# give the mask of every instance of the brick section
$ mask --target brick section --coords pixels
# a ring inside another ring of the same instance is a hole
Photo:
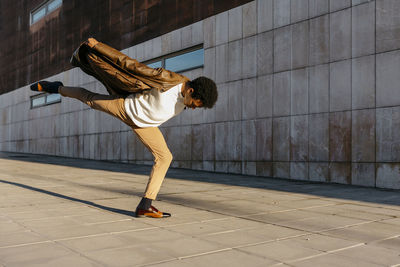
[[[44,0],[37,0],[29,1],[17,0],[4,4],[0,3],[0,31],[2,38],[0,45],[0,95],[41,79],[61,72],[71,68],[69,61],[71,54],[82,41],[92,36],[118,49],[123,49],[156,37],[171,31],[185,26],[230,9],[246,4],[250,0],[187,0],[183,1],[163,0],[124,0],[118,1],[96,0],[81,1],[77,0],[64,1],[61,7],[30,27],[30,12],[42,4]]]

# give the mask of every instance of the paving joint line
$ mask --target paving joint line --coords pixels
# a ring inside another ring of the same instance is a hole
[[[49,243],[54,243],[54,241],[50,240],[44,240],[46,241],[41,241],[28,243],[20,244],[5,246],[0,247],[0,249],[14,248],[26,246],[33,245]]]
[[[156,264],[160,264],[169,262],[173,262],[179,260],[178,258],[174,258],[170,259],[159,261],[149,263],[138,265],[135,266],[139,267],[152,266]]]
[[[378,222],[383,220],[373,220],[375,221],[371,221],[360,223],[349,225],[342,227],[332,228],[330,229],[317,232],[312,232],[302,235],[309,235],[315,233],[322,233],[328,231],[339,229],[348,228],[355,226],[373,222]],[[225,219],[234,218],[239,218],[248,220],[252,221],[256,221],[249,218],[242,217],[233,215],[228,215],[221,213],[218,213],[227,216],[230,216]],[[189,257],[195,257],[195,256],[213,253],[219,252],[217,251],[215,252],[209,252],[187,256],[185,256],[177,258],[178,259],[183,259]],[[342,250],[348,249],[355,246],[360,246],[366,243],[362,243],[362,244],[355,245],[350,247],[332,251],[333,252],[325,252],[327,253],[331,253]],[[217,212],[208,210],[206,210],[199,208],[193,208],[195,209],[202,210],[218,214]],[[307,208],[303,208],[288,210],[289,211],[306,209],[313,208],[311,207],[305,207]],[[332,205],[328,205],[316,206],[314,207],[318,207],[331,206],[336,204],[330,204]],[[38,242],[41,243],[47,243],[52,241],[44,241],[42,242]],[[263,223],[275,225],[277,224],[261,222]],[[159,228],[161,227],[152,227],[149,229]],[[293,237],[287,237],[286,239],[295,238]],[[133,230],[129,230],[127,231],[122,231],[125,232],[129,232]],[[214,220],[221,220],[220,218],[218,219],[211,219]],[[223,250],[228,250],[233,249],[231,248],[229,249],[225,249]],[[269,212],[265,214],[271,213],[275,213],[273,212]],[[285,226],[278,225],[278,226],[285,227]],[[170,204],[175,204],[176,206],[176,203],[172,203]],[[276,239],[277,242],[280,239]],[[188,206],[192,209],[193,207]],[[392,265],[395,266],[400,266],[398,265]],[[203,191],[198,191],[201,192],[205,192]],[[346,204],[347,203],[343,203],[341,204]],[[111,233],[106,233],[109,234],[113,234]],[[285,228],[289,228],[291,227],[287,227]],[[145,229],[141,229],[139,230],[143,230]],[[58,240],[54,240],[55,242]],[[272,242],[274,241],[270,241],[268,242]],[[369,207],[371,206],[366,206]],[[393,209],[396,210],[398,209]]]
[[[283,226],[275,223],[269,223],[259,220],[245,217],[241,216],[237,216],[220,212],[210,210],[199,208],[198,207],[195,209],[207,211],[213,213],[231,217],[232,218],[237,218],[246,220],[251,221],[262,223],[266,225],[272,225],[289,229],[299,231],[299,230],[299,229],[287,226]],[[180,205],[186,207],[187,207],[186,205],[178,203],[169,203],[172,204]],[[306,232],[310,232],[308,231],[300,230],[300,231]]]
[[[59,242],[55,241],[55,243],[62,247],[63,247],[68,250],[79,255],[79,256],[84,258],[90,261],[92,261],[102,266],[107,266],[105,265],[99,261],[90,257],[79,251],[78,251],[73,248],[67,246]]]
[[[167,225],[160,225],[159,228],[164,229],[174,227],[178,226],[187,225],[196,224],[200,222],[185,222],[187,223],[182,223]]]
[[[252,246],[265,244],[282,241],[291,239],[299,237],[302,237],[314,234],[312,233],[304,233],[302,234],[301,234],[290,236],[280,238],[272,239],[270,240],[257,242],[243,245],[235,246],[231,248],[234,249],[239,249],[247,247],[251,247]]]
[[[146,230],[150,230],[160,228],[158,227],[146,227],[148,228],[134,229],[129,230],[112,232],[102,233],[89,235],[70,237],[65,238],[51,239],[42,241],[26,243],[13,245],[5,246],[0,247],[0,249],[18,247],[33,245],[47,243],[52,243],[61,241],[74,240],[93,237],[102,236],[112,235],[131,232],[137,232]],[[24,231],[27,232],[32,232],[37,234],[43,237],[48,237],[46,236],[41,234],[29,229],[30,230]]]
[[[126,218],[128,219],[123,219],[110,221],[106,221],[91,223],[83,223],[83,225],[87,226],[98,225],[110,223],[119,222],[129,221],[133,221],[135,219]]]
[[[350,246],[337,249],[333,250],[329,250],[325,252],[327,253],[333,253],[342,251],[357,247],[364,246],[367,244],[363,242],[360,243],[358,243]]]
[[[370,221],[366,221],[358,223],[348,225],[339,227],[336,227],[328,229],[317,231],[312,231],[315,233],[323,233],[329,231],[342,229],[349,228],[357,226],[371,223],[383,221],[381,220],[372,220]]]
[[[189,258],[197,257],[210,254],[215,254],[215,253],[227,251],[232,250],[232,248],[223,248],[225,249],[214,250],[206,252],[195,254],[185,256],[181,256],[177,258],[180,260],[181,260]]]
[[[335,250],[325,252],[314,255],[309,256],[293,260],[286,261],[283,263],[294,263],[310,259],[320,257],[326,255],[332,254],[336,252],[345,250],[353,248],[358,247],[365,245],[365,243],[360,243],[358,244],[357,244],[343,248]]]
[[[282,213],[287,212],[300,210],[300,211],[314,208],[323,207],[336,206],[341,204],[326,204],[328,205],[315,206],[299,208],[287,209],[286,210],[272,211],[263,212],[247,215],[245,216],[254,216],[270,214]],[[326,214],[322,214],[320,215],[324,215]],[[315,213],[317,213],[316,211]]]
[[[366,244],[373,244],[375,243],[384,241],[400,237],[400,235],[397,235],[393,236],[381,239],[375,240],[370,242],[366,242]]]

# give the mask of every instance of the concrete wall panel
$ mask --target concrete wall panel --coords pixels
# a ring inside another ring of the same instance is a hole
[[[319,17],[310,20],[310,42],[309,63],[312,65],[327,63],[329,62],[330,53],[330,47],[329,45],[330,41],[329,28],[330,30],[329,23],[329,15]]]
[[[290,8],[291,14],[291,23],[295,23],[299,21],[305,20],[308,18],[309,10],[309,0],[292,0],[291,3],[291,10]]]
[[[351,18],[351,9],[344,9],[346,10],[339,11],[331,14],[330,17],[330,60],[334,61],[347,59],[351,57],[352,50],[351,49],[352,45]],[[334,2],[339,3],[341,1],[335,1],[331,1],[331,5]]]
[[[277,72],[283,71],[291,69],[292,57],[292,27],[288,26],[284,27],[278,29],[274,31],[274,71]]]
[[[273,10],[273,4],[274,0],[258,0],[257,3],[257,32],[260,33],[273,29],[274,19]]]
[[[258,0],[253,1],[217,1],[201,6],[199,1],[192,2],[199,14],[185,13],[185,22],[177,26],[167,19],[161,29],[154,24],[147,24],[153,35],[135,43],[131,38],[141,35],[139,27],[135,33],[102,33],[105,40],[111,40],[109,44],[140,60],[146,60],[169,54],[202,43],[205,50],[204,67],[182,73],[190,79],[203,75],[215,79],[220,94],[214,109],[186,110],[160,127],[170,149],[174,155],[173,167],[242,174],[359,185],[399,189],[400,137],[400,95],[398,91],[400,62],[397,27],[397,0],[335,0]],[[50,80],[61,80],[68,86],[80,86],[98,93],[107,94],[103,85],[77,68],[69,69],[61,64],[62,72],[55,67],[53,76],[45,67],[38,73],[39,55],[46,58],[40,44],[48,37],[34,33],[33,47],[40,52],[32,54],[32,64],[28,64],[29,76],[20,88],[0,96],[0,150],[34,153],[151,165],[153,157],[128,126],[106,114],[93,110],[76,100],[63,98],[61,103],[30,110],[30,96],[37,94],[29,91],[28,80],[36,80],[40,77]],[[60,56],[70,55],[80,39],[69,35],[64,43],[69,47]],[[18,71],[18,81],[15,74],[6,77],[17,87],[25,73],[22,66]],[[171,8],[184,8],[184,3],[178,2],[162,12],[173,13]],[[149,15],[144,13],[134,18],[137,24]],[[216,12],[212,17],[200,18],[202,13]],[[12,53],[6,49],[0,52],[4,56]],[[197,17],[196,21],[189,22],[191,16]],[[117,24],[118,15],[111,19]],[[100,0],[99,6],[107,9]],[[130,29],[127,23],[123,31]],[[143,7],[149,3],[141,1]]]
[[[371,108],[375,108],[375,56],[367,56],[365,57],[356,58],[352,60],[352,109]]]
[[[392,50],[400,48],[400,18],[398,15],[400,12],[400,2],[395,0],[376,0],[376,46],[376,52],[383,52]]]
[[[375,1],[371,1],[368,3],[356,6],[352,8],[352,56],[357,57],[365,55],[372,55],[375,51]]]

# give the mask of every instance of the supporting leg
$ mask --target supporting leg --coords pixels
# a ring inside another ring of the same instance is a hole
[[[150,151],[154,157],[154,163],[144,195],[144,197],[150,199],[155,200],[171,162],[172,162],[172,155],[168,148],[168,147],[162,134],[158,127],[151,127],[147,128],[132,128],[142,142]]]

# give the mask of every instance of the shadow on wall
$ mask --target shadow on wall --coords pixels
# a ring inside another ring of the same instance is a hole
[[[179,179],[207,183],[211,183],[252,188],[271,190],[291,193],[308,194],[311,196],[317,196],[375,203],[379,204],[400,205],[400,197],[399,190],[393,190],[372,188],[357,186],[317,182],[301,181],[273,178],[241,175],[213,173],[211,172],[176,169],[171,168],[167,174],[167,179]],[[116,172],[147,176],[151,170],[151,166],[129,164],[90,160],[75,159],[42,155],[2,152],[0,152],[0,159],[14,160],[37,163],[58,165],[78,168]],[[17,183],[10,181],[0,180],[0,182],[18,186],[23,188],[82,203],[117,213],[133,216],[132,212],[99,205],[93,202],[74,198],[27,185]],[[118,189],[105,187],[100,185],[91,185],[76,183],[80,186],[140,197],[142,196],[142,190],[127,189],[125,188]],[[173,194],[160,194],[158,198],[160,200],[170,201],[182,205],[188,201],[188,196],[183,197],[172,193]],[[199,208],[206,208],[209,202],[196,199],[197,200],[190,200],[190,204],[194,204]]]

